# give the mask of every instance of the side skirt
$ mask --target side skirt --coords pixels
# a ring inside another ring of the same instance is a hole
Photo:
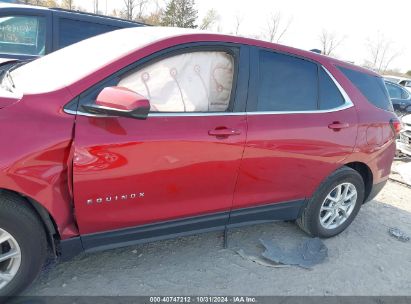
[[[83,251],[92,252],[128,246],[138,244],[209,232],[214,231],[221,231],[227,228],[231,228],[270,222],[278,220],[294,220],[298,218],[305,205],[306,200],[299,200],[290,202],[280,203],[240,209],[229,212],[224,212],[181,219],[145,225],[101,233],[89,234],[83,236],[61,241],[60,245],[61,259],[66,260]]]

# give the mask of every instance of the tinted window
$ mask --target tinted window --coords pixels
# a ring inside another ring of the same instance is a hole
[[[375,106],[384,110],[393,111],[393,108],[386,88],[383,79],[380,77],[371,75],[361,72],[350,69],[339,67],[339,68],[345,75],[362,93],[368,100],[370,102],[375,105]]]
[[[386,86],[388,90],[390,98],[401,99],[402,97],[402,92],[403,90],[401,88],[391,84],[390,83],[386,83]]]
[[[117,86],[128,88],[144,96],[150,100],[151,108],[151,112],[223,112],[229,109],[234,76],[234,58],[230,54],[223,52],[204,51],[200,52],[185,53],[173,56],[160,60],[131,72],[122,77]]]
[[[409,94],[408,91],[407,91],[403,89],[400,90],[402,90],[402,94],[401,95],[402,99],[408,99],[409,98]]]
[[[61,18],[59,23],[60,27],[59,32],[59,48],[62,48],[80,41],[91,37],[111,31],[118,29],[117,27],[89,22],[76,20],[71,19]]]
[[[320,110],[324,110],[336,108],[343,105],[345,101],[338,88],[334,82],[329,76],[324,69],[320,68],[319,71],[319,81],[320,103]]]
[[[4,54],[35,55],[43,55],[45,52],[45,34],[46,36],[45,27],[46,29],[44,17],[26,16],[8,16],[6,17],[0,17],[0,52]]]
[[[317,109],[318,91],[317,65],[307,61],[286,55],[263,51],[260,54],[259,93],[257,111],[300,111],[313,110]]]

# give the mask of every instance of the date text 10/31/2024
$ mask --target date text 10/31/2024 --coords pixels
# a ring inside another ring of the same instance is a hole
[[[255,297],[241,296],[234,296],[230,297],[224,296],[195,296],[197,297],[183,296],[180,297],[176,296],[168,297],[164,297],[158,296],[160,297],[150,297],[150,303],[259,303]]]

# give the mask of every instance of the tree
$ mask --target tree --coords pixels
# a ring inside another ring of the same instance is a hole
[[[332,54],[341,44],[344,41],[345,37],[337,37],[337,36],[334,32],[330,32],[324,29],[323,30],[319,38],[320,40],[322,52],[325,55],[332,55]]]
[[[365,65],[379,72],[379,73],[383,73],[388,69],[390,65],[401,53],[393,50],[393,44],[391,40],[387,40],[380,32],[374,40],[368,39],[367,45],[369,52],[370,57],[366,61]]]
[[[59,6],[56,0],[45,0],[43,4],[44,6],[49,7],[55,7],[53,8],[59,7]]]
[[[75,9],[74,2],[74,0],[63,0],[61,3],[61,7],[66,9],[73,10]]]
[[[291,19],[289,19],[287,23],[284,24],[282,21],[282,17],[280,13],[271,13],[267,19],[266,27],[263,34],[264,39],[265,39],[271,42],[276,42],[276,43],[280,42],[280,41],[288,30],[290,25],[291,25]]]
[[[198,27],[202,30],[209,30],[220,18],[220,17],[215,9],[212,9],[208,10],[202,21],[201,25]]]
[[[97,14],[98,14],[99,10],[99,0],[94,0],[94,13]]]
[[[123,14],[125,18],[129,20],[133,20],[137,19],[138,20],[142,20],[145,8],[148,2],[148,0],[124,0],[125,9],[124,10]]]
[[[406,72],[406,75],[411,77],[411,70],[410,70]]]
[[[235,28],[234,33],[235,35],[239,35],[241,23],[243,22],[243,16],[236,15],[235,18]]]
[[[43,0],[23,0],[22,2],[25,4],[29,4],[33,5],[42,6],[43,4]]]
[[[59,6],[56,0],[24,0],[19,2],[20,3],[34,5],[38,6],[53,7],[59,7]]]
[[[167,5],[161,22],[163,26],[168,26],[188,28],[197,28],[196,22],[197,18],[197,11],[194,7],[194,0],[170,0]]]
[[[157,1],[156,3],[156,7],[149,15],[145,16],[142,17],[142,21],[148,24],[157,26],[161,25],[162,20],[164,13],[164,11]]]

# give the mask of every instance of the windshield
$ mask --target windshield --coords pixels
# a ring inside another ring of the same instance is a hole
[[[37,56],[45,54],[45,42],[46,32],[45,19],[42,17],[16,15],[9,16],[4,16],[0,17],[0,54],[25,55],[32,55]]]
[[[184,33],[190,33],[191,31],[184,29],[153,27],[138,27],[119,30],[96,36],[72,45],[29,63],[11,72],[11,76],[15,85],[16,89],[25,93],[38,93],[54,91],[70,85],[129,53],[155,41],[158,40]]]

